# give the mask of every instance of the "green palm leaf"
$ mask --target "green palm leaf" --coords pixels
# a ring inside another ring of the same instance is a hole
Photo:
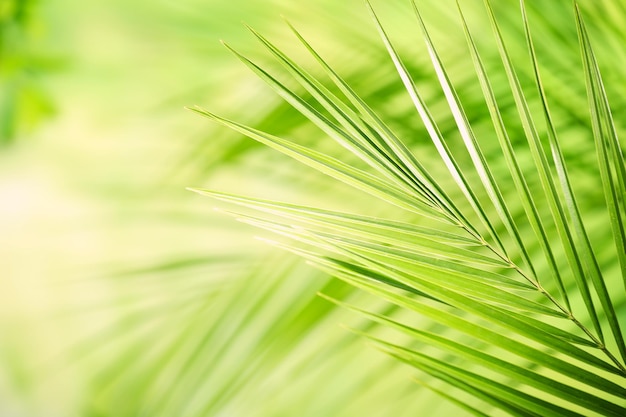
[[[255,30],[251,32],[310,96],[304,97],[238,52],[232,51],[278,94],[336,142],[361,160],[355,167],[319,151],[221,117],[199,108],[194,110],[383,201],[422,218],[409,221],[365,216],[196,189],[200,193],[240,206],[244,211],[226,211],[244,222],[281,236],[284,241],[274,243],[351,285],[400,308],[400,317],[420,316],[419,325],[404,324],[402,319],[337,302],[370,320],[395,331],[396,336],[379,337],[372,332],[363,333],[393,357],[475,398],[464,405],[472,414],[488,404],[512,415],[623,415],[626,411],[625,368],[626,348],[616,307],[624,303],[623,293],[611,294],[616,282],[603,270],[585,225],[585,214],[575,196],[575,183],[567,168],[562,142],[547,101],[549,86],[543,83],[523,1],[522,19],[532,66],[532,79],[538,90],[550,150],[547,154],[540,130],[490,4],[485,4],[515,108],[531,155],[522,161],[525,150],[511,140],[507,123],[479,51],[462,13],[461,18],[472,60],[509,176],[501,176],[497,156],[482,149],[492,147],[479,136],[415,4],[414,8],[438,82],[464,148],[454,147],[438,125],[426,100],[374,12],[368,5],[381,38],[452,182],[433,173],[332,68],[292,26],[295,35],[316,60],[347,102],[302,68]],[[625,279],[624,160],[605,90],[586,30],[578,11],[576,15],[601,182],[614,244],[611,249]],[[434,323],[447,329],[441,332],[427,330]],[[454,183],[463,198],[448,186]],[[519,197],[508,189],[511,182]],[[437,349],[421,351],[424,345]]]

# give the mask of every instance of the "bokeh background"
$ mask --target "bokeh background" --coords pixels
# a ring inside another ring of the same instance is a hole
[[[221,39],[273,69],[277,65],[265,56],[242,22],[254,27],[317,72],[281,18],[285,16],[421,156],[420,123],[414,114],[362,1],[212,0],[117,0],[80,2],[69,0],[0,0],[0,416],[249,416],[414,415],[425,408],[432,415],[459,415],[461,411],[415,383],[410,370],[383,355],[340,325],[371,331],[372,325],[316,296],[319,290],[343,298],[362,298],[373,309],[389,308],[252,237],[261,233],[213,210],[216,203],[184,189],[193,186],[371,214],[395,213],[391,207],[373,205],[363,196],[184,109],[197,104],[236,120],[330,150],[349,161],[354,158],[333,147],[324,136],[285,104],[219,43]],[[583,80],[570,69],[579,62],[570,1],[527,1],[537,37],[551,40],[538,50],[547,67],[545,77],[559,88],[554,107],[564,126],[581,123]],[[610,98],[617,114],[624,109],[624,51],[626,15],[622,1],[580,1],[593,34],[611,41],[596,45],[607,84],[616,86]],[[454,1],[421,1],[434,36],[466,101],[479,100],[479,90],[469,65]],[[435,108],[444,106],[426,59],[408,1],[378,2],[374,4]],[[525,47],[517,1],[493,1],[515,54]],[[479,43],[491,52],[487,62],[498,62],[480,1],[462,1]],[[573,170],[594,158],[591,144],[582,140]],[[469,113],[478,130],[487,112]],[[588,188],[589,204],[594,205],[594,189]],[[618,129],[625,130],[624,118],[617,118]],[[451,128],[450,118],[440,121]]]

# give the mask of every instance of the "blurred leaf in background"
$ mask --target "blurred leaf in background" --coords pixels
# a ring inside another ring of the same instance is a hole
[[[0,5],[0,145],[4,146],[29,133],[45,119],[53,115],[55,111],[54,101],[47,90],[44,79],[47,74],[58,71],[62,64],[58,56],[54,54],[56,49],[49,44],[51,28],[51,22],[43,16],[37,0],[4,0]]]

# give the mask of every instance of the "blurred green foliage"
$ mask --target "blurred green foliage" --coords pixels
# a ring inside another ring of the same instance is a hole
[[[29,133],[45,119],[54,114],[55,108],[52,100],[44,85],[42,78],[59,67],[59,62],[42,47],[49,33],[48,22],[39,13],[37,0],[4,0],[0,5],[0,146],[4,146]]]
[[[305,4],[279,0],[97,1],[93,2],[0,0],[0,142],[21,144],[0,154],[0,267],[4,276],[0,281],[0,414],[10,416],[242,416],[461,415],[462,409],[414,383],[412,369],[380,353],[339,324],[402,343],[407,339],[316,296],[318,291],[394,318],[423,323],[415,317],[251,238],[254,229],[230,221],[184,187],[199,186],[418,223],[418,219],[302,167],[236,133],[211,125],[182,107],[197,104],[275,135],[288,137],[360,167],[364,163],[332,141],[292,107],[277,97],[219,43],[220,38],[274,70],[278,66],[267,59],[241,22],[259,30],[317,76],[320,72],[280,19],[283,13],[436,175],[444,172],[431,148],[362,1],[314,0]],[[527,1],[558,130],[567,132],[566,156],[588,221],[603,269],[613,271],[617,262],[606,250],[606,229],[593,227],[604,196],[587,172],[597,162],[587,133],[590,126],[572,9],[569,1]],[[420,1],[434,39],[477,133],[489,138],[489,120],[452,1]],[[392,1],[375,4],[446,137],[457,147],[461,143],[443,97],[412,19],[410,2]],[[622,1],[580,1],[593,39],[614,114],[623,114],[626,104],[622,89],[626,73],[626,11]],[[534,89],[517,0],[492,1],[526,91]],[[524,139],[489,30],[477,30],[476,39],[491,73],[503,115],[510,124],[512,141],[519,145]],[[462,1],[472,28],[489,25],[480,0]],[[492,168],[499,176],[507,169],[494,141],[485,141],[485,153],[496,160]],[[626,119],[615,117],[619,136],[626,137]],[[530,93],[532,110],[540,115],[538,98]],[[439,325],[424,321],[424,327],[446,333]],[[292,87],[310,101],[300,87]]]

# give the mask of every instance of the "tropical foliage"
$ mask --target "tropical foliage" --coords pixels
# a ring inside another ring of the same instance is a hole
[[[307,2],[218,0],[76,2],[55,0],[46,2],[9,2],[7,28],[41,41],[48,26],[57,28],[44,51],[62,50],[71,65],[45,83],[59,109],[56,117],[33,133],[34,139],[4,150],[0,167],[0,268],[5,272],[0,295],[0,415],[160,416],[624,415],[624,225],[623,94],[626,11],[620,1],[546,1],[490,0],[372,2],[323,0]],[[32,43],[3,40],[17,59],[0,59],[0,68],[18,68],[20,87],[35,88],[46,60],[31,60]],[[28,4],[29,20],[16,20],[14,4]],[[22,102],[37,107],[39,101],[27,94]],[[26,129],[18,128],[10,139],[20,139]]]
[[[6,0],[0,6],[0,146],[14,141],[20,135],[31,130],[55,110],[50,98],[41,84],[40,79],[42,74],[49,72],[59,66],[58,59],[53,59],[49,51],[43,52],[43,43],[36,33],[42,29],[40,17],[34,1],[26,0]]]
[[[413,214],[417,221],[398,221],[396,216],[371,217],[203,190],[196,191],[241,207],[231,212],[238,219],[288,238],[287,242],[271,242],[308,260],[311,264],[352,285],[385,300],[399,308],[387,315],[348,303],[322,292],[322,296],[406,336],[390,339],[358,331],[395,358],[479,400],[460,400],[446,390],[432,388],[475,414],[484,415],[487,405],[514,415],[624,415],[626,394],[624,388],[626,349],[619,314],[626,282],[625,177],[624,158],[593,48],[578,6],[575,13],[582,63],[579,73],[587,88],[589,123],[586,139],[595,143],[597,165],[583,172],[602,192],[601,208],[583,211],[575,187],[578,178],[571,174],[564,152],[570,132],[561,132],[548,103],[551,85],[544,83],[523,1],[520,12],[540,108],[532,110],[489,1],[486,7],[525,143],[512,139],[491,79],[461,11],[460,15],[474,68],[494,130],[474,127],[429,34],[418,7],[413,5],[436,77],[459,135],[443,135],[419,88],[371,8],[373,19],[399,75],[450,178],[440,179],[408,147],[294,29],[296,37],[321,65],[336,91],[324,85],[256,31],[251,32],[307,92],[306,98],[249,59],[226,46],[284,99],[321,130],[360,159],[361,164],[350,164],[318,150],[226,119],[197,107],[193,110],[370,195]],[[602,265],[588,231],[591,220],[599,220],[594,229],[603,228],[602,241],[596,239],[607,259]],[[449,191],[454,184],[459,195]]]

